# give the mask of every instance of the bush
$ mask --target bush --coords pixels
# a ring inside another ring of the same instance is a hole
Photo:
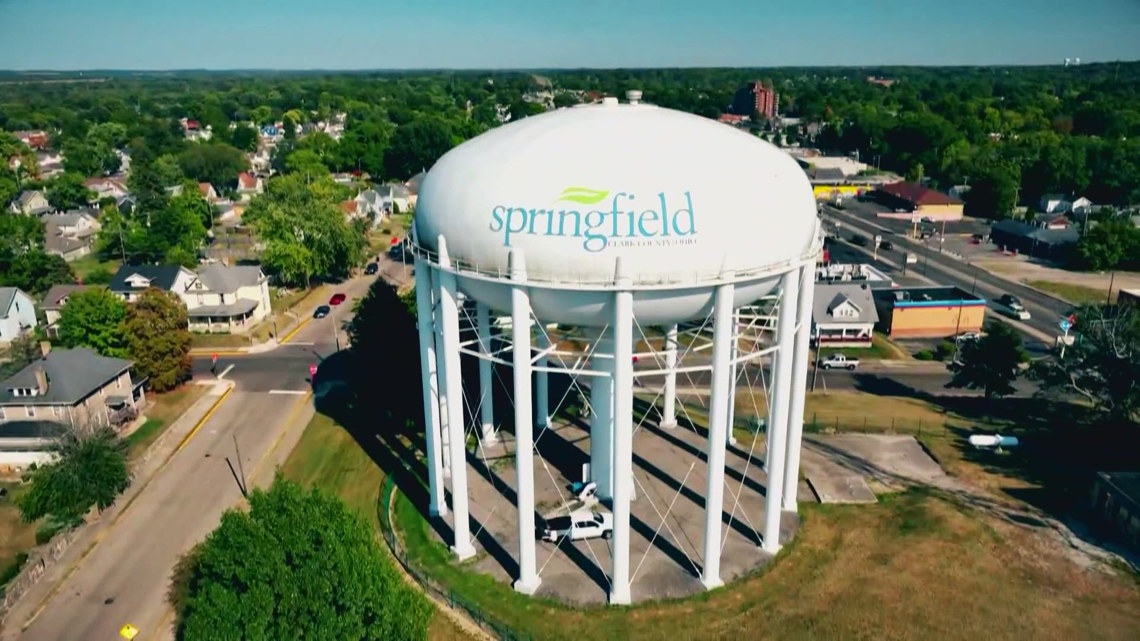
[[[37,545],[41,545],[48,542],[57,534],[62,531],[70,529],[77,526],[82,521],[80,520],[62,518],[54,515],[49,515],[47,519],[38,527],[35,533],[35,540]]]
[[[29,558],[27,553],[19,553],[12,562],[2,569],[0,569],[0,596],[3,596],[4,590],[4,586],[18,575],[22,568]]]
[[[954,354],[956,349],[954,343],[949,341],[943,341],[938,345],[933,354],[934,360],[944,361],[950,359]]]
[[[918,352],[914,355],[915,360],[926,361],[930,361],[935,360],[935,354],[930,350],[925,349]]]

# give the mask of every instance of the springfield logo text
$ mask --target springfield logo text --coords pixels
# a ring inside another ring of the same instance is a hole
[[[613,247],[668,246],[696,243],[696,229],[691,194],[687,191],[676,194],[658,193],[642,199],[631,193],[589,189],[582,187],[567,187],[560,195],[554,205],[542,208],[502,205],[494,206],[489,227],[492,232],[502,233],[504,246],[511,247],[513,237],[519,234],[582,239],[582,246],[586,251],[594,253]]]

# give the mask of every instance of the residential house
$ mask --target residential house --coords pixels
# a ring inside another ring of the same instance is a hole
[[[61,152],[48,150],[36,151],[37,176],[44,180],[52,178],[64,173],[64,158]]]
[[[176,293],[181,296],[196,278],[193,272],[179,265],[124,265],[117,272],[108,287],[111,292],[128,302],[133,302],[144,291],[152,287]]]
[[[1085,197],[1081,197],[1074,199],[1070,205],[1070,211],[1075,214],[1082,215],[1096,211],[1097,207],[1091,200]]]
[[[1034,224],[1044,229],[1066,229],[1072,226],[1072,221],[1066,216],[1062,214],[1039,213],[1034,216],[1033,221]]]
[[[351,221],[362,217],[366,215],[364,208],[360,206],[360,202],[356,200],[348,200],[341,202],[341,207],[344,212],[347,219]]]
[[[80,210],[57,214],[51,214],[41,217],[45,224],[45,236],[44,249],[46,253],[60,256],[70,262],[88,254],[92,251],[97,234],[101,226],[91,211]]]
[[[41,215],[55,210],[50,204],[44,192],[38,191],[24,191],[10,204],[9,211],[14,214],[37,215]]]
[[[262,179],[248,172],[241,172],[238,176],[237,192],[243,201],[248,201],[255,195],[263,193],[264,188]]]
[[[422,171],[415,175],[403,184],[408,189],[409,195],[409,203],[414,209],[416,199],[426,176],[426,171]]]
[[[1015,220],[1002,220],[993,224],[990,231],[991,243],[1004,250],[1048,260],[1063,260],[1079,240],[1079,232],[1071,226],[1058,229],[1048,229]]]
[[[24,333],[35,328],[37,324],[34,300],[26,293],[16,287],[0,287],[0,344],[7,344]]]
[[[135,381],[131,373],[132,361],[102,356],[87,348],[53,350],[45,343],[43,358],[34,362],[0,383],[0,423],[19,422],[55,422],[82,429],[105,425],[122,426],[134,419],[145,403],[144,381]]]
[[[189,313],[191,331],[224,333],[247,330],[271,312],[271,302],[267,277],[258,266],[243,265],[231,266],[219,262],[199,268],[194,278],[180,295],[186,303]]]
[[[136,205],[136,201],[134,197],[130,195],[126,195],[116,199],[115,204],[120,213],[128,216],[133,212]]]
[[[198,188],[201,195],[206,201],[212,205],[217,203],[220,199],[218,193],[212,185],[204,182],[198,183]]]
[[[115,200],[130,193],[128,188],[120,181],[113,178],[106,177],[102,178],[92,178],[85,181],[85,186],[90,190],[94,192],[96,196],[96,200],[110,199]]]
[[[269,173],[272,165],[272,159],[270,151],[268,147],[262,147],[255,152],[247,155],[252,171],[258,173]]]
[[[41,150],[46,149],[50,143],[50,135],[46,132],[42,130],[34,130],[32,131],[18,131],[12,132],[13,136],[32,149]]]
[[[71,295],[79,292],[98,287],[93,285],[53,285],[41,301],[41,308],[44,313],[47,335],[53,337],[56,333],[57,327],[63,307]]]
[[[872,345],[873,329],[879,319],[870,286],[865,283],[840,283],[826,284],[820,283],[815,286],[813,305],[813,340],[822,346],[839,345],[846,347],[868,347]]]
[[[1063,196],[1058,194],[1046,194],[1041,197],[1039,204],[1039,208],[1042,213],[1053,214],[1063,214],[1071,211],[1073,203]]]
[[[380,198],[386,213],[390,213],[397,211],[406,213],[412,208],[414,201],[411,196],[410,190],[404,184],[395,183],[376,186],[374,189]]]

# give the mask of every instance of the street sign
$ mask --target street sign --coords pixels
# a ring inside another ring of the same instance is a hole
[[[1061,330],[1067,333],[1072,326],[1071,322],[1067,319],[1062,319],[1059,324]]]
[[[317,365],[310,365],[309,367],[309,371],[310,377],[314,377],[316,374],[318,369]]]
[[[874,241],[877,245],[878,244],[882,242],[882,237],[881,235],[877,235],[874,237]]]
[[[132,640],[139,634],[139,630],[136,627],[129,623],[128,623],[122,627],[119,632],[120,636],[128,641]]]

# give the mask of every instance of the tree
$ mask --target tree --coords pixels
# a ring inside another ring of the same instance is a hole
[[[314,151],[306,149],[297,149],[288,154],[285,160],[285,166],[288,173],[299,174],[307,180],[324,177],[329,174],[329,170],[318,154]]]
[[[257,130],[245,124],[238,124],[231,133],[230,139],[233,146],[241,151],[252,152],[257,150],[259,136]]]
[[[366,521],[339,500],[316,489],[308,491],[280,476],[268,490],[254,490],[250,495],[248,512],[235,509],[224,513],[219,526],[183,562],[184,592],[174,604],[180,615],[178,630],[181,639],[217,638],[274,641],[281,639],[356,639],[372,641],[412,641],[426,639],[432,611],[430,603],[400,577],[389,558],[376,546],[374,533]]]
[[[1133,423],[1140,408],[1140,309],[1132,305],[1096,306],[1084,306],[1076,312],[1075,338],[1073,346],[1066,348],[1063,358],[1037,361],[1030,372],[1032,378],[1040,383],[1043,394],[1074,393],[1088,400],[1111,425],[1127,425]]]
[[[76,279],[71,266],[60,256],[47,254],[40,249],[15,255],[9,260],[0,253],[0,285],[17,287],[36,297],[45,293],[54,285],[75,283]]]
[[[1140,231],[1128,218],[1120,217],[1103,221],[1084,231],[1077,244],[1077,255],[1084,266],[1090,269],[1100,271],[1123,267],[1126,261],[1140,261]]]
[[[79,208],[87,206],[94,200],[95,194],[85,186],[85,179],[83,175],[71,172],[66,172],[49,183],[47,187],[47,198],[52,207],[58,210],[66,210]]]
[[[399,127],[393,133],[390,145],[384,155],[385,175],[389,178],[406,179],[432,166],[440,157],[454,146],[453,131],[448,123],[437,118],[423,118]]]
[[[41,220],[33,216],[4,212],[0,212],[0,252],[9,252],[13,254],[20,254],[36,250],[43,247],[45,226]]]
[[[70,521],[80,520],[93,506],[103,511],[129,486],[130,479],[124,444],[111,428],[100,428],[89,434],[73,431],[66,432],[58,446],[59,459],[32,472],[29,489],[17,500],[22,517],[27,523],[49,515]]]
[[[190,355],[191,337],[188,327],[188,316],[186,306],[176,294],[151,287],[143,293],[127,310],[123,324],[127,350],[134,362],[138,374],[149,379],[150,387],[158,393],[173,389],[189,378],[192,362]]]
[[[66,347],[88,346],[104,356],[122,358],[127,356],[126,341],[122,327],[127,313],[127,304],[108,290],[100,289],[89,289],[69,296],[67,301],[61,310],[58,325],[58,337],[61,344]]]
[[[196,182],[208,183],[220,189],[235,187],[239,173],[248,170],[249,164],[244,154],[240,150],[228,145],[219,143],[193,144],[180,154],[178,158],[179,164],[185,176]]]
[[[1019,177],[1014,172],[1004,168],[997,168],[981,176],[971,184],[970,190],[965,194],[965,214],[972,216],[994,219],[1000,219],[1007,218],[1016,205],[1017,192]]]
[[[986,398],[991,399],[1009,394],[1015,391],[1013,384],[1020,375],[1025,356],[1022,350],[1020,335],[1005,323],[991,322],[987,328],[987,333],[979,339],[964,342],[959,349],[958,359],[948,367],[954,375],[947,386],[952,388],[983,389]]]
[[[0,363],[0,380],[4,380],[10,377],[41,357],[42,353],[38,338],[34,333],[24,333],[16,336],[8,345],[4,363]]]
[[[334,279],[347,276],[350,270],[364,259],[365,238],[349,225],[339,204],[348,194],[345,188],[335,183],[326,175],[317,180],[308,180],[300,174],[290,174],[269,180],[266,193],[255,199],[243,216],[263,242],[262,264],[279,275],[285,282],[307,285],[313,277]]]

